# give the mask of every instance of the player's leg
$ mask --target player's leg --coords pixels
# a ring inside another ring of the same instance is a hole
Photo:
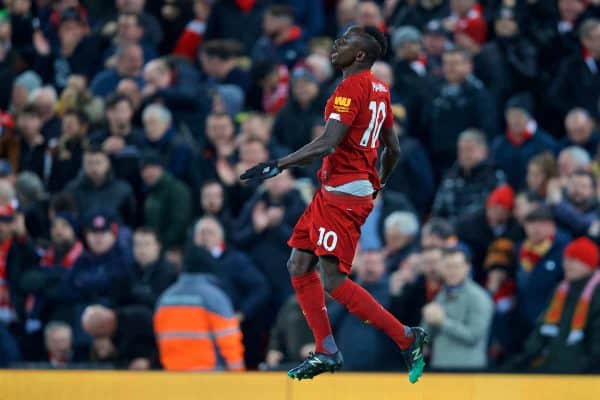
[[[370,324],[386,333],[403,351],[409,371],[409,378],[412,383],[416,382],[422,373],[424,365],[422,348],[427,339],[426,333],[420,328],[411,328],[402,324],[390,313],[366,290],[348,278],[346,274],[340,270],[339,261],[335,256],[320,256],[320,264],[325,290],[337,301],[344,306],[353,314],[366,323]]]
[[[325,303],[325,295],[319,274],[316,270],[318,259],[313,253],[306,251],[293,248],[287,264],[288,270],[291,276],[292,285],[296,293],[298,301],[308,324],[315,338],[315,352],[332,354],[338,351],[336,344],[333,337]]]

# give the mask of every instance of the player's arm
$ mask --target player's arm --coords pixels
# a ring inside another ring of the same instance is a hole
[[[333,152],[335,148],[345,136],[349,129],[347,125],[335,119],[330,118],[327,123],[323,134],[296,151],[280,159],[262,163],[250,169],[241,175],[241,179],[266,179],[276,175],[285,169],[309,164],[315,160],[320,159]]]
[[[400,159],[400,147],[398,138],[393,129],[393,127],[383,127],[381,133],[381,139],[384,145],[384,149],[381,155],[381,163],[379,175],[382,186],[386,184],[389,177]]]

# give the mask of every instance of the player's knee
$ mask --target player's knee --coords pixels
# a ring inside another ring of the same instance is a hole
[[[290,257],[287,262],[287,268],[291,276],[300,276],[305,274],[309,272],[311,266],[301,262],[297,259],[293,257]]]
[[[322,276],[323,286],[326,292],[330,293],[336,289],[343,281],[346,277],[346,275],[337,270],[333,270],[323,269]]]

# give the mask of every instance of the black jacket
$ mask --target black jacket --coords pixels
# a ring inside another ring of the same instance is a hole
[[[306,144],[311,141],[312,129],[315,125],[322,123],[323,107],[323,102],[317,97],[310,105],[307,109],[303,109],[295,99],[290,99],[277,115],[273,127],[273,137],[278,144],[285,147],[290,151],[295,151]]]
[[[159,259],[154,263],[146,267],[142,267],[136,263],[133,268],[132,298],[132,302],[154,308],[159,297],[168,287],[176,281],[177,277],[177,272],[174,266],[162,259]]]

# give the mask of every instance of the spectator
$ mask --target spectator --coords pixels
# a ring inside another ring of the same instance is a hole
[[[320,88],[320,92],[319,96],[322,98],[328,98],[333,92],[335,88],[333,85],[334,71],[329,59],[327,56],[322,54],[313,52],[304,61],[308,70],[312,72],[318,83]]]
[[[585,109],[595,118],[599,118],[598,102],[600,98],[600,19],[590,19],[582,23],[579,33],[579,37],[583,51],[579,52],[573,52],[571,56],[562,62],[558,73],[549,90],[549,97],[555,110],[563,117],[574,107],[581,107]]]
[[[560,142],[561,148],[577,146],[585,149],[592,158],[596,155],[600,141],[600,133],[595,129],[594,122],[590,114],[584,108],[575,108],[568,113],[565,119],[565,127],[567,134]]]
[[[599,211],[596,190],[596,178],[589,172],[579,170],[575,172],[569,177],[567,186],[564,195],[560,188],[554,189],[548,193],[547,199],[552,208],[553,213],[557,224],[568,232],[574,237],[580,236],[586,234],[592,223],[597,217]]]
[[[451,15],[447,18],[443,20],[443,25],[447,31],[453,33],[455,42],[462,47],[467,47],[473,42],[478,45],[484,44],[487,36],[487,25],[483,15],[483,7],[475,0],[450,0],[450,9]]]
[[[304,33],[301,27],[294,24],[294,13],[291,7],[283,5],[273,5],[266,10],[263,19],[262,27],[263,33],[262,37],[258,39],[252,50],[252,59],[253,63],[258,63],[262,61],[271,60],[285,65],[290,69],[295,65],[298,60],[306,55],[306,50],[304,40]]]
[[[599,259],[598,247],[587,238],[578,238],[565,247],[563,254],[563,266],[566,277],[555,290],[551,301],[534,330],[526,341],[524,351],[509,364],[512,370],[517,369],[534,372],[555,373],[577,373],[596,372],[600,369],[599,328],[598,310],[599,305],[598,285],[600,281],[600,275],[597,270]]]
[[[233,221],[233,217],[231,214],[230,207],[228,207],[225,195],[225,191],[223,185],[217,181],[206,181],[202,186],[200,190],[200,216],[210,216],[216,218],[223,227],[226,237],[230,237]]]
[[[153,44],[143,40],[144,34],[144,29],[140,14],[124,12],[118,15],[117,20],[117,28],[116,33],[112,39],[112,45],[105,50],[103,54],[103,59],[105,66],[109,68],[114,66],[116,62],[115,55],[119,48],[124,48],[129,45],[139,45],[143,53],[143,64],[157,57],[157,52]]]
[[[188,22],[183,32],[181,32],[173,49],[173,54],[176,55],[186,57],[191,61],[195,60],[198,53],[198,50],[204,39],[204,35],[206,31],[206,23],[212,7],[204,0],[194,0],[193,3],[194,19]]]
[[[235,126],[231,116],[225,113],[212,113],[206,119],[206,140],[202,153],[202,168],[199,169],[202,176],[201,181],[219,178],[218,170],[226,166],[230,166],[228,159],[234,155],[236,149],[235,130]]]
[[[435,197],[432,211],[433,215],[454,220],[462,215],[478,211],[491,191],[504,182],[505,178],[504,173],[494,168],[490,160],[485,137],[482,132],[470,129],[461,133],[458,139],[457,149],[458,149],[457,161],[446,174]]]
[[[71,193],[75,200],[78,208],[82,213],[98,210],[106,210],[112,215],[118,216],[126,225],[133,225],[135,221],[136,207],[132,190],[128,183],[114,177],[109,157],[97,146],[92,145],[85,149],[83,157],[83,169],[79,176],[66,185],[65,191]]]
[[[209,40],[227,38],[237,40],[243,44],[246,52],[249,53],[260,36],[262,31],[261,24],[266,6],[263,2],[239,2],[232,0],[226,0],[215,3],[212,8],[208,19],[205,37]]]
[[[240,143],[249,138],[258,139],[264,143],[267,146],[270,156],[276,158],[282,157],[288,154],[288,151],[282,146],[275,142],[278,142],[272,139],[272,127],[274,122],[273,118],[264,114],[253,112],[249,112],[240,125],[240,131],[236,140]]]
[[[384,233],[386,257],[385,262],[387,272],[391,272],[398,268],[403,262],[405,258],[415,251],[419,230],[419,222],[417,216],[413,213],[405,211],[394,211],[384,219]]]
[[[90,88],[93,94],[97,96],[106,97],[115,91],[121,80],[126,79],[133,79],[141,87],[143,83],[142,74],[142,68],[144,64],[143,51],[141,45],[134,43],[125,44],[115,49],[114,54],[115,60],[114,65],[107,69],[101,71],[91,80]]]
[[[187,225],[191,216],[191,204],[190,193],[187,187],[164,169],[163,162],[158,154],[152,151],[148,151],[142,155],[141,175],[144,183],[149,190],[144,205],[144,220],[146,225],[157,233],[164,248],[167,252],[184,243]]]
[[[432,19],[427,23],[423,29],[423,35],[422,40],[424,53],[427,60],[427,68],[429,73],[433,78],[438,79],[443,77],[443,70],[442,61],[443,55],[447,49],[452,47],[452,43],[448,38],[448,36],[439,19]],[[427,7],[430,6],[437,12],[441,12],[442,14],[446,14],[444,8],[448,7],[445,1],[437,0],[429,1],[421,0],[420,3]]]
[[[16,76],[12,87],[11,98],[9,109],[13,115],[18,115],[27,104],[29,96],[33,91],[42,87],[42,81],[38,74],[31,70],[28,70]]]
[[[517,251],[518,257],[516,277],[517,285],[517,302],[518,322],[516,323],[515,336],[519,342],[527,336],[533,328],[538,317],[547,306],[554,289],[563,276],[563,272],[561,254],[568,241],[566,235],[558,231],[551,211],[544,205],[526,215],[524,227],[527,236]]]
[[[458,50],[449,50],[444,53],[443,60],[444,79],[442,84],[438,87],[433,97],[425,107],[423,122],[428,133],[427,142],[437,176],[441,176],[443,172],[451,166],[456,154],[457,139],[460,133],[468,128],[477,128],[484,132],[488,139],[493,138],[497,131],[496,127],[495,104],[485,88],[472,74],[472,61],[470,56],[466,51]]]
[[[476,282],[483,282],[483,262],[488,249],[492,242],[501,237],[509,238],[513,240],[519,240],[521,233],[517,223],[512,216],[514,205],[514,193],[511,187],[505,184],[500,186],[490,193],[486,200],[485,208],[472,214],[463,215],[456,223],[456,228],[459,239],[468,245],[471,252],[473,261],[472,266],[473,277]]]
[[[289,250],[285,244],[287,239],[305,206],[300,194],[294,187],[294,183],[289,172],[285,171],[278,176],[265,182],[266,191],[258,191],[244,206],[240,215],[235,224],[231,241],[241,249],[247,251],[249,256],[264,274],[270,284],[273,303],[278,307],[292,294],[292,290],[288,274],[285,268]]]
[[[208,84],[225,85],[235,85],[246,91],[250,88],[250,74],[239,66],[239,59],[243,53],[242,44],[236,41],[224,39],[222,40],[214,40],[204,43],[199,54],[199,58],[203,73]]]
[[[306,37],[311,38],[320,36],[324,27],[324,9],[326,6],[321,2],[317,0],[311,0],[307,1],[303,0],[286,0],[282,3],[287,3],[292,7],[295,20],[297,24],[301,26]]]
[[[137,229],[134,234],[133,241],[133,246],[134,264],[133,273],[134,277],[132,289],[133,302],[138,304],[145,305],[153,310],[159,297],[170,285],[174,283],[177,277],[177,272],[173,266],[164,260],[161,254],[161,244],[159,241],[157,233],[151,229],[142,227]]]
[[[168,371],[182,371],[219,370],[238,371],[244,369],[242,337],[239,327],[239,320],[235,317],[233,308],[227,296],[213,281],[215,267],[210,252],[197,250],[188,252],[184,260],[185,270],[180,276],[176,283],[169,287],[159,300],[154,317],[154,325],[162,366]]]
[[[42,125],[41,132],[44,137],[48,141],[59,136],[61,129],[61,124],[60,119],[57,114],[57,91],[51,86],[44,86],[31,92],[29,103],[33,105],[37,110],[42,121]]]
[[[146,10],[146,0],[116,0],[115,3],[117,14],[115,17],[123,13],[134,14],[139,15],[141,23],[144,29],[144,39],[155,46],[158,46],[161,42],[163,38],[163,30],[157,18]],[[109,29],[105,25],[104,29],[112,30],[118,27],[115,25]],[[114,19],[108,22],[110,23],[116,23]]]
[[[323,102],[318,98],[319,92],[319,87],[315,77],[311,72],[304,68],[298,68],[293,71],[292,78],[292,97],[277,115],[273,127],[273,136],[277,143],[285,148],[289,151],[296,151],[311,140],[311,129],[315,122],[322,120],[322,114]]]
[[[346,369],[352,371],[366,371],[396,369],[400,364],[401,355],[394,343],[381,332],[373,329],[367,324],[352,315],[338,303],[334,303],[328,306],[332,325],[336,335],[336,340],[344,350],[344,364]],[[356,281],[376,299],[382,306],[387,308],[390,302],[390,298],[383,251],[379,250],[361,251],[357,256],[358,261],[354,269],[356,276]]]
[[[566,189],[566,187],[570,176],[578,170],[589,171],[592,165],[590,156],[584,149],[578,146],[571,146],[564,149],[559,153],[558,160],[558,169],[559,175],[558,180],[549,182],[549,186],[556,185]]]
[[[414,253],[408,256],[398,270],[391,274],[389,285],[391,298],[390,309],[393,315],[400,319],[409,325],[416,325],[420,323],[422,315],[421,312],[424,306],[432,301],[440,291],[442,284],[441,278],[442,248],[431,247],[425,249],[420,253]]]
[[[342,0],[337,3],[336,8],[336,12],[335,14],[337,26],[336,25],[337,30],[333,33],[336,37],[342,35],[348,28],[356,23],[356,17],[359,0]]]
[[[433,217],[428,222],[423,225],[421,232],[420,244],[422,249],[435,248],[442,248],[455,247],[458,243],[454,227],[445,219]]]
[[[46,214],[48,203],[48,199],[43,182],[37,175],[31,172],[21,172],[18,176],[15,182],[16,200],[18,203],[19,208],[25,219],[25,224],[28,234],[31,239],[36,240],[47,237],[49,230],[49,222]]]
[[[368,0],[370,1],[360,1],[356,8],[356,12],[355,16],[356,24],[360,26],[372,26],[376,27],[385,34],[387,30],[383,16],[381,8],[377,2]]]
[[[516,194],[515,201],[514,216],[517,221],[522,228],[525,222],[526,217],[529,213],[538,208],[544,203],[544,199],[535,193],[527,191],[523,191]]]
[[[72,334],[72,330],[70,326],[64,322],[54,321],[50,321],[46,326],[44,330],[45,344],[48,355],[48,360],[50,367],[59,369],[66,368],[70,365],[73,359]]]
[[[88,135],[89,121],[83,112],[72,109],[64,112],[61,119],[62,131],[55,148],[52,149],[52,159],[49,174],[45,170],[42,176],[47,181],[47,186],[50,192],[56,192],[64,189],[69,182],[77,177],[78,172],[81,168],[84,150],[88,142]]]
[[[171,113],[165,106],[155,104],[147,106],[144,110],[143,117],[145,136],[145,146],[157,152],[161,157],[163,163],[171,174],[178,179],[188,182],[192,182],[191,174],[192,164],[194,156],[193,149],[190,143],[175,130],[173,118]]]
[[[157,350],[152,325],[152,311],[144,306],[131,306],[113,309],[100,305],[91,305],[86,308],[82,316],[81,323],[85,330],[93,339],[93,353],[97,361],[104,362],[113,362],[117,368],[123,368],[131,370],[148,370],[156,366]]]
[[[552,181],[558,176],[558,172],[557,163],[552,153],[548,152],[544,152],[532,157],[527,166],[527,171],[526,180],[527,190],[535,194],[541,198],[545,198]]]
[[[527,94],[519,94],[510,98],[505,107],[505,117],[507,125],[506,135],[495,138],[492,144],[492,157],[497,166],[506,173],[508,183],[518,190],[524,186],[528,162],[532,157],[545,151],[557,152],[557,145],[552,137],[540,128],[532,116],[532,97]]]
[[[493,312],[492,302],[488,294],[478,285],[469,278],[470,263],[464,252],[456,249],[446,249],[445,253],[444,262],[441,268],[444,286],[433,302],[423,307],[423,322],[432,336],[432,350],[431,367],[441,369],[455,368],[466,369],[485,369],[487,365],[487,346]]]

